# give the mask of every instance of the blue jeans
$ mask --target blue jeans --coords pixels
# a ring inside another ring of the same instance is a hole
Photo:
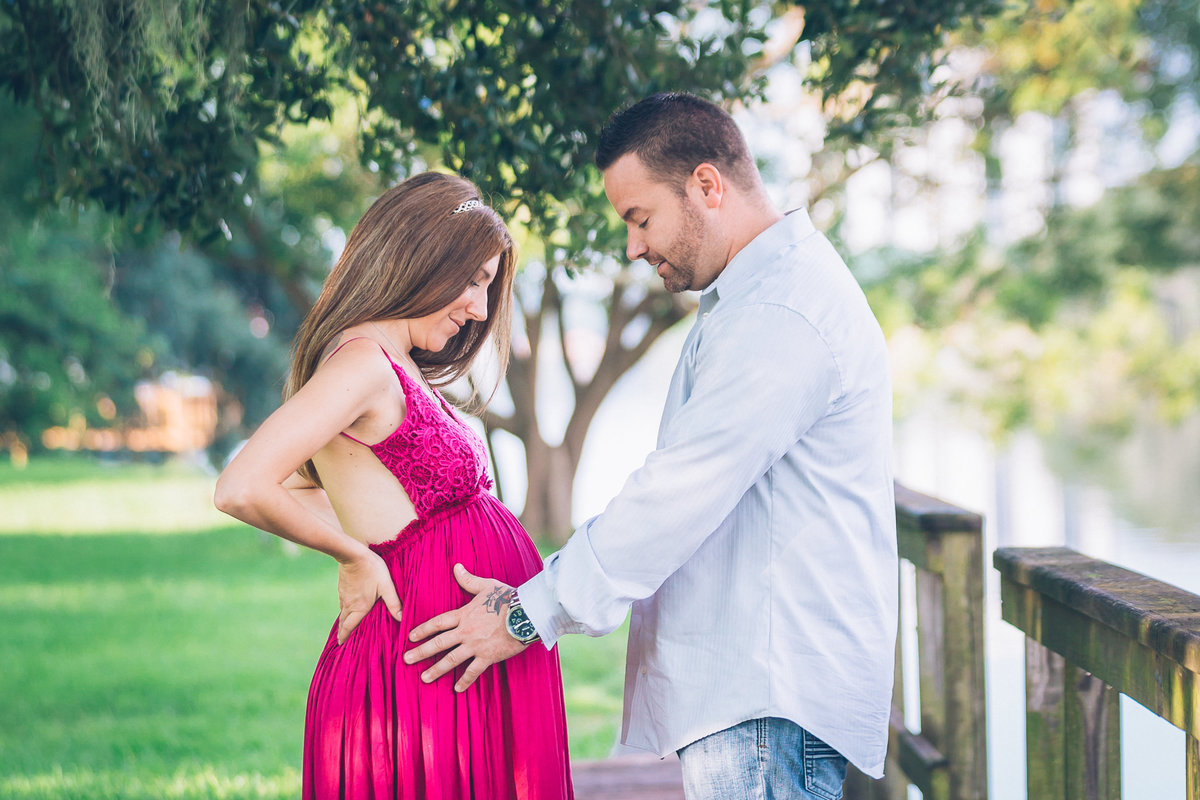
[[[841,800],[847,765],[846,759],[822,741],[794,723],[780,718],[761,718],[747,721],[694,742],[678,752],[683,771],[685,795],[690,800]]]

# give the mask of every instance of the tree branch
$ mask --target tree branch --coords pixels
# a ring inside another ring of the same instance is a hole
[[[608,303],[608,313],[609,321],[603,355],[601,359],[602,365],[610,352],[621,349],[621,334],[625,327],[634,317],[634,313],[630,310],[624,308],[623,301],[627,285],[621,280],[614,280]],[[647,294],[647,299],[654,294],[654,289]]]
[[[841,167],[833,180],[824,181],[810,194],[808,203],[810,207],[825,197],[833,187],[843,187],[848,180],[864,168],[881,160],[882,156],[879,152],[872,151],[873,155],[854,167],[849,167],[844,152],[841,158]]]
[[[555,315],[559,342],[559,347],[563,364],[574,392],[577,396],[579,384],[576,372],[569,356],[566,332],[566,325],[563,312],[563,299],[554,280],[554,270],[548,269],[544,284],[542,308],[550,307]]]
[[[756,75],[761,75],[788,57],[800,42],[805,28],[806,12],[804,6],[794,6],[775,20],[778,32],[775,36],[770,37],[764,45],[761,55],[750,64],[749,73]]]
[[[574,458],[578,458],[587,430],[604,399],[618,380],[642,357],[659,337],[689,313],[690,309],[680,295],[670,294],[661,289],[653,289],[631,310],[626,310],[610,318],[609,341],[592,380],[582,389],[567,425],[563,441]],[[651,321],[645,333],[633,347],[626,348],[620,344],[620,335],[626,325],[642,313],[649,315]],[[619,294],[614,288],[614,297]]]

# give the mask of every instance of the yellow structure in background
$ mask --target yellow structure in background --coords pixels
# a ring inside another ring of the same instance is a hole
[[[69,425],[50,428],[43,432],[42,444],[49,449],[82,450],[106,452],[116,451],[185,453],[203,450],[213,442],[218,424],[218,403],[216,386],[203,376],[167,372],[156,381],[139,383],[135,389],[135,398],[140,410],[139,419],[128,425],[105,428],[89,428],[81,414],[73,419]]]

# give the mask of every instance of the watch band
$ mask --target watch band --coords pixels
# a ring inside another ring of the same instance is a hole
[[[538,632],[524,611],[517,594],[514,589],[505,619],[506,631],[522,644],[527,645],[540,639]]]

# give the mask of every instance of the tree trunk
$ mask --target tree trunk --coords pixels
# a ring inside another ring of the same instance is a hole
[[[573,457],[565,445],[549,446],[538,436],[535,440],[526,439],[526,470],[528,482],[525,504],[520,518],[522,523],[531,536],[540,541],[548,541],[560,546],[566,542],[573,530],[571,515],[573,485],[579,458]]]
[[[546,275],[534,297],[517,297],[526,340],[518,346],[515,338],[506,380],[515,409],[509,415],[499,415],[487,409],[482,415],[487,430],[504,430],[518,438],[524,447],[527,484],[526,499],[519,519],[533,538],[562,545],[573,531],[572,510],[573,487],[588,430],[601,405],[615,384],[644,354],[661,335],[690,311],[688,301],[666,292],[661,286],[653,286],[635,301],[626,301],[626,286],[615,281],[605,306],[609,324],[602,356],[591,375],[579,375],[566,350],[567,331],[563,316],[563,297],[552,273]],[[554,348],[554,360],[561,364],[571,382],[574,404],[560,443],[552,445],[544,440],[538,423],[541,399],[538,392],[539,353],[544,343]],[[646,328],[635,342],[622,342],[622,332],[637,318],[647,319]]]

